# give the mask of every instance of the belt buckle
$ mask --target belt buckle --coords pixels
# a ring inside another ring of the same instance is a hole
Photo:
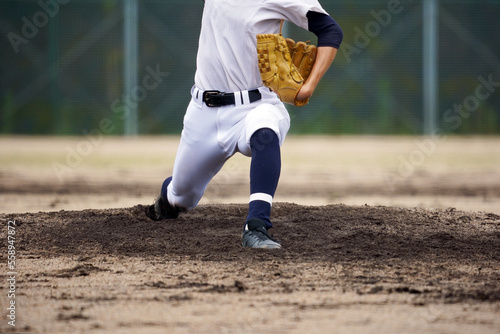
[[[223,100],[222,96],[223,94],[219,91],[214,90],[210,90],[208,91],[204,91],[203,94],[203,100],[208,107],[219,107],[223,105]]]

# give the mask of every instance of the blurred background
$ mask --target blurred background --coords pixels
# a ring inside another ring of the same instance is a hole
[[[322,81],[309,105],[304,108],[288,107],[292,120],[290,133],[282,148],[282,172],[275,202],[294,202],[306,205],[346,204],[459,209],[500,213],[500,26],[500,0],[321,0],[322,5],[343,28],[344,40],[334,64]],[[0,212],[15,212],[123,207],[151,203],[165,178],[171,174],[184,116],[194,79],[195,64],[203,0],[0,0]],[[248,158],[236,154],[211,182],[201,203],[244,203],[248,201]],[[291,24],[285,24],[284,36],[316,43],[316,36]]]
[[[96,129],[110,135],[179,134],[195,71],[195,60],[203,1],[197,0],[1,0],[0,5],[0,134],[81,135]],[[292,118],[291,134],[397,134],[414,135],[439,133],[462,134],[500,134],[500,95],[497,91],[500,73],[500,1],[496,0],[334,0],[322,0],[322,6],[339,22],[344,32],[344,42],[336,60],[305,112],[290,106]],[[295,39],[316,41],[315,36],[292,25],[286,25],[284,34]]]

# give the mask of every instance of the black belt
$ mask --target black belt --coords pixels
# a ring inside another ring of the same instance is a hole
[[[230,105],[236,105],[235,98],[235,93],[224,93],[219,91],[211,90],[209,91],[203,91],[203,100],[208,107],[218,107]],[[248,95],[250,103],[258,101],[262,98],[260,91],[257,89],[253,89],[255,90],[248,91]],[[240,93],[241,100],[241,104],[244,104],[243,97]]]

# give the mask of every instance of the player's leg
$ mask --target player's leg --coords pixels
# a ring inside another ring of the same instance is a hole
[[[191,136],[187,135],[188,131],[183,131],[173,170],[172,182],[168,184],[165,181],[162,190],[162,197],[167,198],[172,206],[176,207],[182,210],[188,210],[196,206],[204,193],[209,183],[212,179],[220,170],[229,157],[218,144],[216,132],[211,135],[204,135],[200,133],[200,138],[194,138]]]
[[[256,131],[252,136],[250,142],[252,153],[250,169],[250,193],[249,210],[247,220],[254,218],[258,218],[266,223],[267,228],[271,228],[272,224],[270,218],[272,201],[278,184],[281,170],[281,157],[279,141],[275,132],[267,127]]]
[[[273,199],[279,180],[281,168],[281,157],[280,146],[283,142],[289,128],[289,118],[285,108],[279,105],[263,104],[250,112],[246,120],[246,134],[249,138],[248,143],[251,150],[250,181],[250,190],[249,211],[244,227],[243,246],[257,248],[281,248],[280,244],[269,235],[268,231],[272,226],[270,216]]]
[[[176,218],[179,212],[189,210],[197,205],[210,181],[221,169],[228,157],[217,141],[217,126],[215,110],[211,110],[192,101],[189,106],[184,119],[184,126],[173,169],[173,175],[164,181],[161,188],[161,193],[154,204],[146,209],[146,213],[153,220]]]
[[[281,168],[281,157],[278,137],[274,131],[268,128],[264,128],[256,131],[252,136],[250,142],[252,153],[252,158],[250,168],[250,193],[249,210],[244,228],[243,241],[243,246],[255,248],[280,248],[281,246],[276,240],[271,237],[267,231],[272,227],[270,217],[273,198],[278,184]]]

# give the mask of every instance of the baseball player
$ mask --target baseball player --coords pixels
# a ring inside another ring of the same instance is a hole
[[[243,226],[243,246],[255,248],[281,248],[280,244],[267,232],[272,226],[270,216],[273,199],[278,183],[281,167],[280,148],[290,127],[289,114],[277,95],[268,88],[263,86],[257,63],[256,34],[275,34],[279,32],[281,20],[285,20],[312,32],[318,37],[316,60],[308,78],[296,96],[296,100],[305,100],[311,97],[320,80],[333,62],[343,37],[341,29],[316,0],[205,0],[200,37],[194,86],[191,91],[191,100],[185,114],[180,142],[173,169],[173,175],[163,182],[160,194],[153,204],[146,208],[146,215],[153,220],[174,219],[182,212],[192,209],[197,205],[210,181],[220,170],[228,159],[238,152],[251,158],[249,211]]]

